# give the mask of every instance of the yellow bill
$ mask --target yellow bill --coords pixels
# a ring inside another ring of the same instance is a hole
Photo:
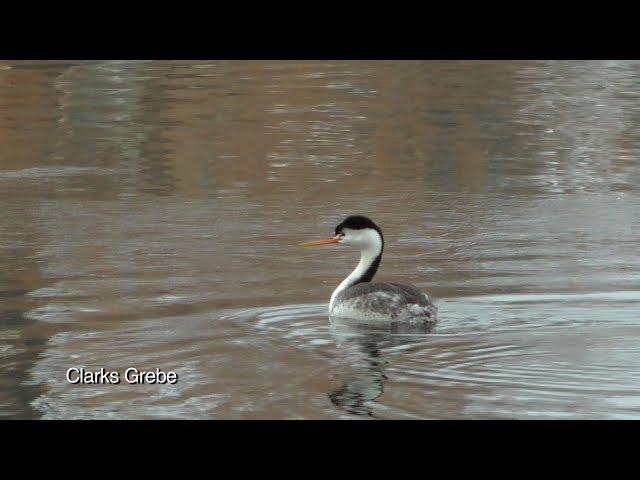
[[[309,241],[299,244],[302,246],[310,247],[313,246],[319,246],[339,243],[339,237],[332,237],[334,238],[326,239]]]

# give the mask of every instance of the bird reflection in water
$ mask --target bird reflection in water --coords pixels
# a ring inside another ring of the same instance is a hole
[[[336,339],[337,346],[346,356],[345,361],[357,372],[347,379],[342,386],[328,394],[329,398],[333,405],[353,415],[375,418],[372,402],[379,398],[384,392],[384,384],[387,379],[385,370],[390,361],[384,355],[384,349],[421,342],[425,335],[433,331],[434,324],[411,325],[400,323],[390,324],[386,323],[381,325],[366,323],[331,316],[331,329]]]

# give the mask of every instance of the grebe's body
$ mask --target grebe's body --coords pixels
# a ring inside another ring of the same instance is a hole
[[[331,244],[341,244],[354,246],[360,249],[361,255],[359,263],[350,275],[342,281],[332,294],[329,306],[329,315],[369,321],[383,321],[421,323],[435,323],[437,310],[427,294],[412,286],[393,283],[371,283],[380,263],[384,247],[384,239],[380,228],[365,216],[350,216],[335,228],[335,235],[332,239],[308,242],[304,244],[309,246]]]

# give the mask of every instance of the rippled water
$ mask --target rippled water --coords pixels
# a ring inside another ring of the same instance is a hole
[[[149,62],[1,62],[0,71],[0,417],[13,418],[640,418],[640,195],[640,62]],[[383,227],[387,243],[378,279],[414,284],[429,291],[438,305],[440,322],[430,331],[328,319],[325,307],[332,289],[354,266],[358,254],[339,248],[312,251],[299,248],[298,242],[327,235],[346,214],[367,214]],[[67,367],[123,370],[131,368],[175,370],[180,377],[176,385],[71,385],[64,380]]]

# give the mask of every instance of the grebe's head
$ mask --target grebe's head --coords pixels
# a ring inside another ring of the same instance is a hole
[[[355,246],[356,248],[363,249],[380,246],[383,242],[383,238],[381,230],[372,220],[364,216],[357,215],[348,217],[335,228],[335,234],[339,239],[340,244]]]
[[[381,250],[384,242],[382,233],[379,227],[370,219],[364,216],[354,215],[346,218],[345,220],[335,227],[335,234],[333,238],[323,240],[319,240],[303,243],[306,246],[316,246],[334,244],[340,244],[349,246],[353,246],[361,250]]]

